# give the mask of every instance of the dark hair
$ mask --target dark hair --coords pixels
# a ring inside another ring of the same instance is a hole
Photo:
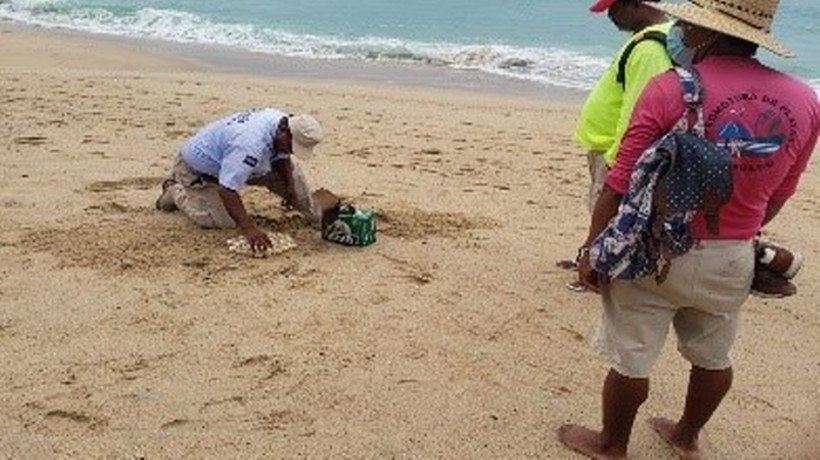
[[[745,54],[751,56],[755,55],[760,45],[741,38],[729,35],[725,35],[727,44],[741,51]]]

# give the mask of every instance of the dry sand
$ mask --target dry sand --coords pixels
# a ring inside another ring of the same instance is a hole
[[[596,295],[572,293],[563,287],[572,275],[555,267],[555,261],[572,255],[587,226],[584,157],[570,135],[579,106],[507,96],[321,80],[304,81],[222,74],[170,56],[149,53],[145,44],[124,44],[0,24],[0,353],[0,457],[222,458],[283,457],[340,458],[576,458],[555,440],[554,430],[567,420],[598,426],[600,387],[607,368],[589,345],[600,308]],[[184,138],[203,123],[235,109],[267,105],[317,114],[329,131],[318,160],[304,165],[311,180],[379,213],[380,233],[376,245],[361,250],[324,243],[262,191],[249,190],[246,200],[267,230],[287,232],[300,244],[297,249],[269,259],[244,258],[229,252],[224,242],[237,232],[198,230],[178,214],[156,212],[152,206],[172,155]],[[820,279],[820,183],[812,163],[795,198],[768,231],[770,237],[807,253],[797,296],[781,301],[749,300],[736,347],[736,384],[705,431],[705,445],[718,459],[818,458],[820,314],[815,297]],[[650,416],[679,414],[689,371],[670,340],[654,373],[651,393],[636,422],[631,452],[634,458],[671,458],[672,454],[644,421]]]

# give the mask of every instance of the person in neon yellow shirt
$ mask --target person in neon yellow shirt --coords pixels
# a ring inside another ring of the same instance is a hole
[[[589,193],[589,208],[591,213],[601,192],[608,167],[614,163],[621,139],[625,132],[635,104],[644,87],[653,77],[670,69],[672,64],[665,47],[665,37],[671,25],[663,13],[642,3],[656,0],[598,0],[589,10],[598,13],[605,11],[619,30],[631,32],[631,37],[621,48],[588,97],[581,112],[575,133],[575,139],[586,149],[591,182]]]

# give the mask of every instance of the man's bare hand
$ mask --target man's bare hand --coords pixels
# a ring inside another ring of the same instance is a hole
[[[340,198],[325,188],[321,188],[313,192],[312,197],[317,206],[323,213],[331,210],[337,207],[340,203]]]
[[[242,231],[251,248],[255,252],[263,252],[272,247],[272,244],[266,233],[255,226]]]
[[[287,190],[282,197],[281,205],[289,210],[295,208],[297,203],[296,202],[296,192],[293,190]]]
[[[599,274],[592,266],[590,260],[588,251],[583,251],[579,256],[577,261],[578,267],[579,280],[586,288],[600,294],[601,282],[601,278]]]

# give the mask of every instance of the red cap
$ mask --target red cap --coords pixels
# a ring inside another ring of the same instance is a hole
[[[591,6],[590,9],[591,12],[599,13],[607,10],[614,4],[619,0],[599,0]]]

